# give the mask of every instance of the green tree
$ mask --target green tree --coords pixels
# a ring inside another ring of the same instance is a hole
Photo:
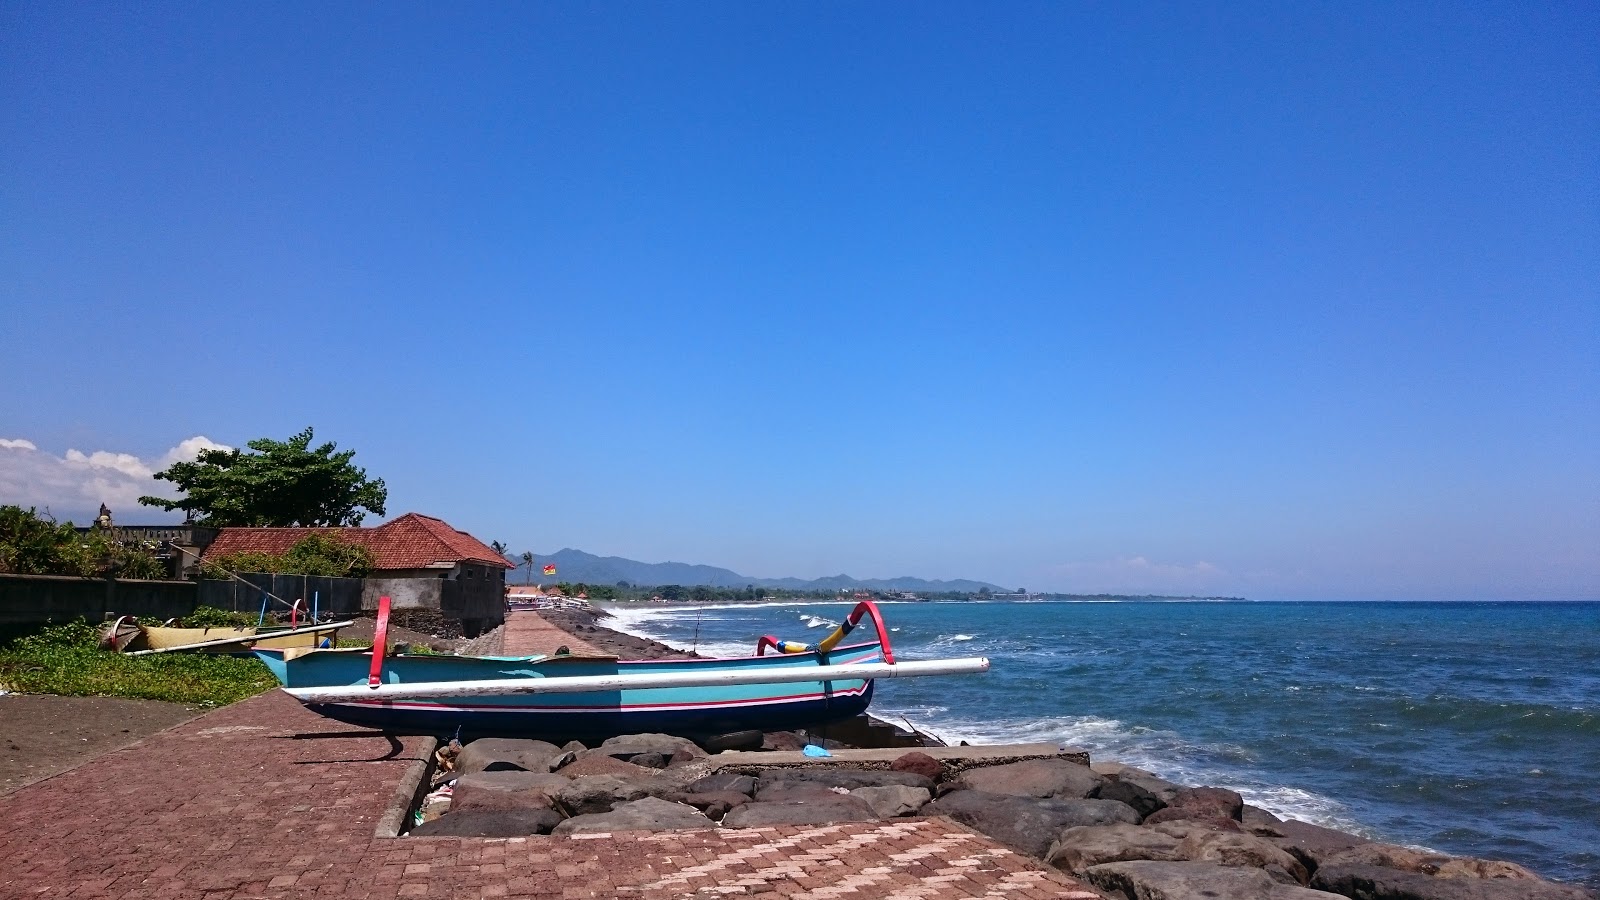
[[[337,452],[332,441],[311,449],[313,429],[309,427],[283,442],[262,438],[248,442],[253,454],[238,450],[202,450],[195,461],[176,463],[153,477],[173,482],[187,496],[176,501],[148,495],[140,498],[139,503],[194,514],[198,523],[210,526],[328,526],[358,525],[366,515],[361,509],[383,516],[388,492],[382,479],[367,480],[365,470],[350,463],[355,451]]]

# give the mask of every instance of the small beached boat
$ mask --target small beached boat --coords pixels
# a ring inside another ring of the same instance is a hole
[[[871,702],[874,679],[987,671],[987,658],[896,663],[878,610],[870,601],[859,604],[833,633],[813,646],[762,636],[752,657],[624,661],[606,656],[463,657],[421,654],[388,656],[367,650],[255,650],[288,692],[317,713],[343,722],[397,733],[515,736],[587,740],[631,733],[660,732],[694,738],[736,731],[794,729],[852,717],[865,711]],[[867,616],[877,628],[876,640],[842,646],[842,639]],[[385,647],[389,598],[382,598],[373,647]]]
[[[227,627],[204,627],[194,628],[140,625],[132,616],[124,616],[105,626],[101,631],[100,646],[132,655],[188,650],[218,653],[235,653],[257,648],[288,649],[333,646],[339,629],[353,625],[352,621],[318,624],[297,625],[285,628]]]

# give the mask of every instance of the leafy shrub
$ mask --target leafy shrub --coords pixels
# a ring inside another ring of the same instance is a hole
[[[252,572],[337,577],[364,577],[372,571],[375,561],[372,551],[363,546],[350,543],[329,535],[311,534],[297,542],[283,555],[251,551],[223,554],[208,558],[201,566],[202,578],[225,579],[238,572]]]
[[[114,696],[168,701],[208,707],[228,704],[276,687],[275,679],[260,661],[217,654],[179,652],[133,657],[97,649],[97,629],[80,619],[62,625],[48,626],[34,634],[18,638],[0,652],[0,683],[22,692],[85,696]]]

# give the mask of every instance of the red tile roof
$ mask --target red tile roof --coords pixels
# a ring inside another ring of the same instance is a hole
[[[455,529],[442,520],[415,513],[408,513],[375,528],[347,527],[314,528],[304,527],[265,528],[229,527],[220,529],[217,537],[202,554],[205,559],[222,554],[249,552],[284,553],[295,543],[311,534],[324,534],[367,547],[375,555],[375,568],[381,570],[426,568],[437,563],[477,562],[509,568],[515,567],[491,548],[469,534]]]

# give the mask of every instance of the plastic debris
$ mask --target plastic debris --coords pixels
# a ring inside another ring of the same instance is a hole
[[[820,758],[831,757],[832,755],[828,750],[820,746],[812,744],[807,744],[802,749],[802,754],[808,757]]]

